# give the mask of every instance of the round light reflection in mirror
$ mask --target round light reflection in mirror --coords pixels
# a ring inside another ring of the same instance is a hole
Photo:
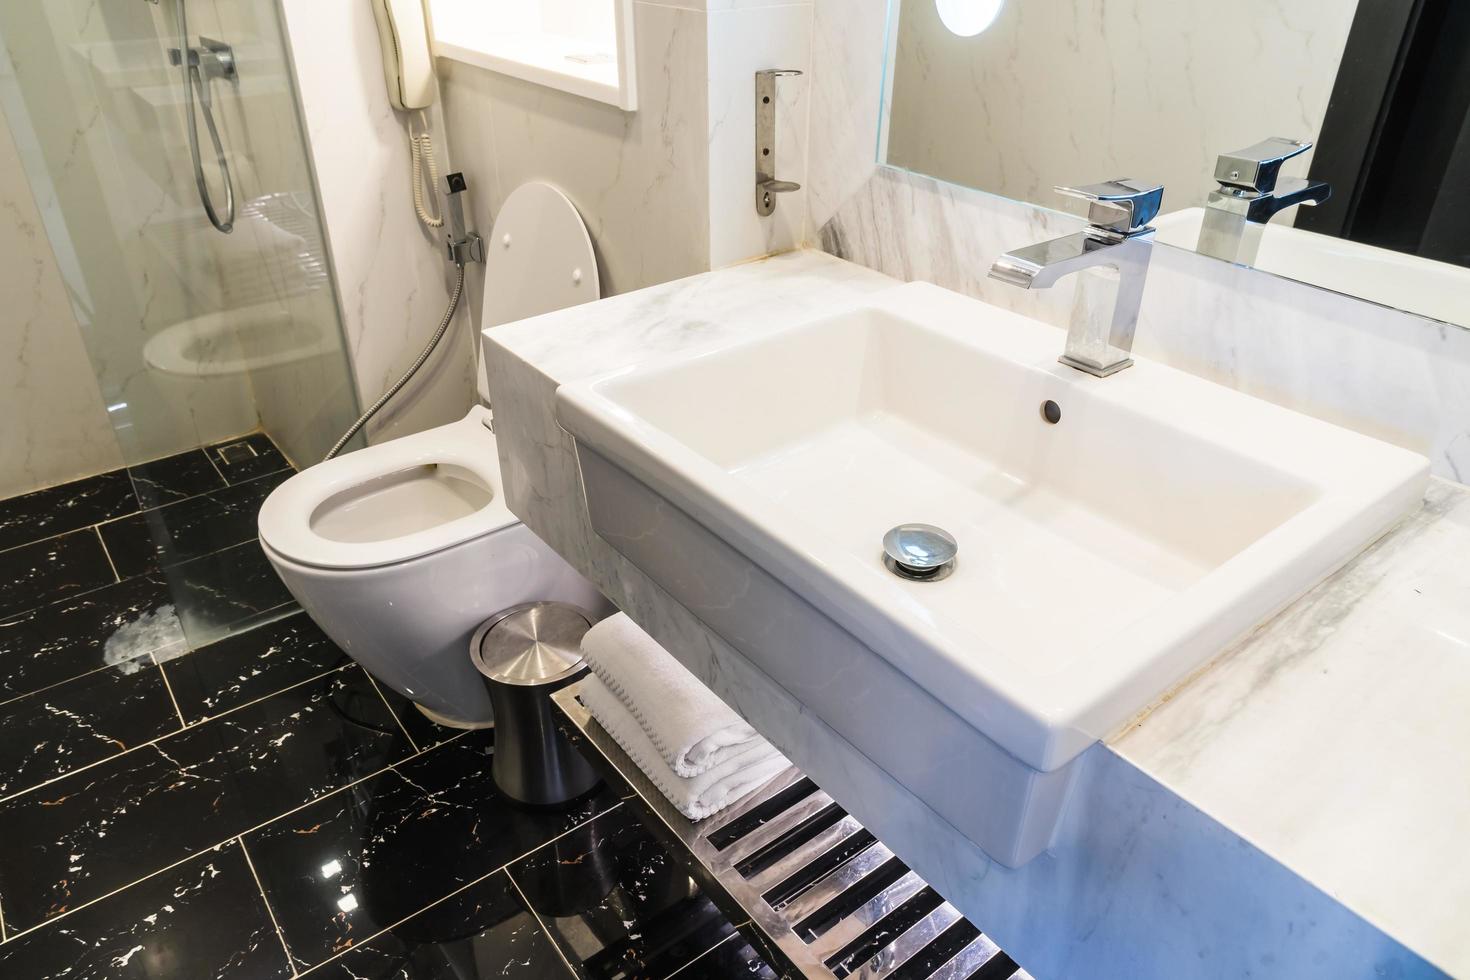
[[[936,0],[937,10],[941,20],[950,31],[961,37],[973,37],[988,29],[995,21],[1003,8],[1005,0]]]

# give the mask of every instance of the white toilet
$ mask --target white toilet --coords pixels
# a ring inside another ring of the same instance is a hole
[[[572,603],[600,619],[613,609],[590,584],[513,516],[506,506],[490,409],[477,405],[459,422],[373,446],[309,468],[274,490],[259,513],[262,548],[291,592],[320,628],[376,678],[413,700],[432,720],[458,727],[479,727],[492,722],[490,701],[469,656],[470,637],[478,625],[498,612],[526,602],[550,600]],[[530,183],[507,199],[488,244],[483,325],[497,325],[599,298],[598,281],[590,240],[572,204],[553,187]],[[487,397],[482,369],[480,398]]]

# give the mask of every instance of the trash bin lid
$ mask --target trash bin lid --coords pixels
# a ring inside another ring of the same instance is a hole
[[[471,655],[478,671],[492,682],[521,686],[535,686],[555,683],[577,672],[585,664],[580,642],[592,625],[586,615],[575,607],[564,603],[540,602],[517,607],[504,611],[481,626],[472,640]]]

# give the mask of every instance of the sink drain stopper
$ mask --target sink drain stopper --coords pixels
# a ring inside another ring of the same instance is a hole
[[[936,581],[946,577],[953,571],[958,548],[956,539],[942,528],[922,523],[911,523],[897,526],[889,530],[883,538],[884,564],[898,576],[917,581]]]

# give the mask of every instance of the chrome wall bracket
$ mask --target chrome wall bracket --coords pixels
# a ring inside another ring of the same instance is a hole
[[[763,218],[775,213],[777,195],[802,189],[799,183],[776,179],[777,152],[776,117],[777,82],[779,78],[800,76],[803,72],[795,70],[764,70],[756,72],[756,139],[755,146],[756,196],[756,210]]]

